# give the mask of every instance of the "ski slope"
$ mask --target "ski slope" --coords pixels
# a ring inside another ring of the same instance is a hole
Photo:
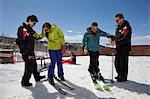
[[[129,59],[129,71],[128,80],[129,81],[120,83],[115,81],[111,88],[111,92],[107,93],[100,91],[95,90],[93,87],[91,79],[87,70],[88,68],[89,61],[89,57],[87,56],[80,56],[78,57],[77,58],[77,62],[80,65],[77,65],[63,64],[66,81],[68,84],[74,88],[74,90],[70,90],[66,87],[63,86],[58,83],[56,84],[64,90],[68,92],[68,94],[66,95],[62,95],[55,90],[47,81],[41,82],[36,83],[34,80],[33,75],[30,81],[32,84],[33,82],[33,87],[30,87],[26,88],[22,87],[20,83],[24,70],[24,63],[10,64],[0,64],[0,99],[150,99],[150,72],[149,74],[150,68],[150,57],[140,57],[130,56]],[[111,65],[112,67],[111,60],[112,56],[100,56],[99,58],[99,62],[101,70],[102,75],[106,78],[109,79],[111,78]],[[41,75],[47,75],[47,71],[41,73]],[[116,73],[114,69],[114,74],[116,77]],[[55,72],[57,73],[57,68],[55,68],[56,70]]]

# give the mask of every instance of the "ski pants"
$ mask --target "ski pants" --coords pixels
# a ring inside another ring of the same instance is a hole
[[[90,60],[89,68],[88,71],[92,74],[93,74],[97,73],[95,74],[99,73],[100,70],[98,66],[99,66],[99,60],[98,62],[99,56],[99,51],[93,52],[95,51],[87,51],[89,52]]]
[[[29,55],[25,54],[26,55],[22,54],[22,57],[25,63],[24,75],[23,75],[22,79],[22,83],[28,83],[31,77],[32,72],[33,74],[33,75],[36,81],[37,78],[38,79],[40,73],[37,71],[37,66],[36,59],[29,59]],[[36,55],[31,55],[34,56]]]
[[[63,77],[64,73],[63,71],[62,60],[62,50],[49,50],[49,53],[51,62],[49,66],[48,75],[48,77],[53,78],[54,76],[54,70],[56,62],[57,62],[58,76],[59,78]]]
[[[119,78],[123,79],[127,79],[128,71],[128,61],[129,51],[125,49],[120,49],[119,51],[118,49],[115,57],[115,65],[116,71],[118,75]]]

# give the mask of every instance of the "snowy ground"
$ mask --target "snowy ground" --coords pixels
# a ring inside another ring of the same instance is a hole
[[[1,64],[0,67],[0,99],[150,99],[150,75],[149,70],[150,72],[150,57],[135,57],[131,56],[129,59],[129,73],[128,80],[127,82],[119,83],[115,81],[111,88],[112,91],[108,93],[105,93],[101,91],[97,91],[93,89],[92,82],[89,75],[88,70],[87,72],[89,61],[89,57],[87,56],[83,56],[81,57],[77,57],[77,63],[81,65],[74,65],[64,64],[64,70],[66,81],[68,84],[75,88],[76,89],[71,91],[68,89],[58,84],[56,84],[68,92],[69,93],[65,96],[60,94],[47,82],[41,82],[35,83],[35,82],[32,75],[32,77],[30,82],[32,82],[34,86],[32,87],[25,88],[20,85],[20,83],[23,73],[24,67],[24,63],[10,64]],[[109,56],[100,56],[100,66],[102,74],[105,78],[110,79],[111,77],[111,57]],[[41,74],[47,74],[47,71],[46,71]],[[113,74],[116,76],[116,73]]]

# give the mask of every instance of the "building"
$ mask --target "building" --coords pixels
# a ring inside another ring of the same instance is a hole
[[[18,46],[15,41],[16,39],[17,38],[2,36],[0,36],[0,63],[11,63],[9,62],[13,63],[15,61],[13,60],[18,61],[22,61],[21,54],[20,55]],[[35,41],[35,51],[39,52],[38,51],[45,53],[47,50],[47,46],[44,45],[43,42],[37,41]]]

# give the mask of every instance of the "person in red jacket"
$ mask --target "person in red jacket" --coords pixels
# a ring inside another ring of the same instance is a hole
[[[16,42],[18,45],[20,49],[20,53],[22,54],[22,57],[25,63],[25,69],[24,74],[22,78],[21,85],[24,86],[32,86],[32,82],[31,84],[29,81],[31,77],[31,75],[32,73],[34,77],[36,82],[40,81],[42,79],[46,77],[44,76],[40,76],[40,74],[37,70],[37,66],[34,50],[34,35],[35,31],[32,28],[38,21],[37,17],[34,15],[30,15],[32,16],[28,16],[25,23],[22,24],[18,29],[18,34],[17,32],[18,38],[17,37]]]
[[[126,20],[124,20],[124,18],[123,14],[119,14],[121,13],[115,15],[115,20],[118,26],[117,25],[116,32],[115,41],[116,45],[116,49],[115,64],[116,71],[118,75],[118,76],[114,78],[117,79],[118,82],[122,82],[127,81],[128,69],[128,60],[129,52],[131,49],[131,39],[132,29],[128,21]]]
[[[76,55],[72,52],[70,52],[71,56],[70,54],[71,58],[67,60],[62,60],[62,64],[66,63],[71,64],[76,64]]]

